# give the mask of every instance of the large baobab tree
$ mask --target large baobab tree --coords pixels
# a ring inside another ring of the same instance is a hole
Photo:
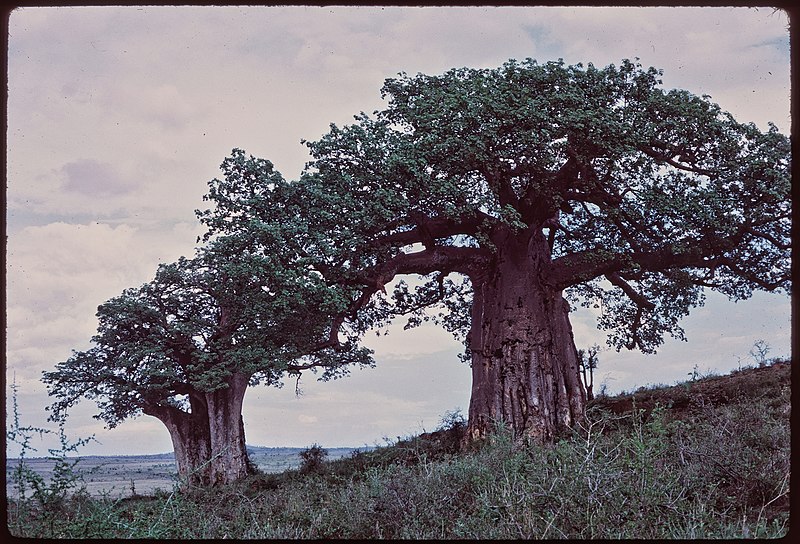
[[[748,297],[754,289],[790,289],[790,142],[773,125],[764,133],[754,125],[740,123],[705,96],[661,88],[660,71],[627,61],[604,68],[527,60],[491,69],[455,69],[438,76],[416,75],[387,80],[382,91],[389,107],[372,115],[359,114],[351,126],[332,126],[320,140],[307,143],[313,158],[297,181],[290,183],[259,167],[265,163],[236,150],[226,162],[226,179],[213,181],[208,197],[216,206],[199,214],[212,235],[223,233],[244,236],[262,250],[302,255],[303,270],[311,277],[322,277],[331,288],[351,289],[348,309],[330,323],[333,343],[346,317],[365,330],[401,313],[410,313],[412,325],[429,316],[424,309],[437,306],[443,310],[435,317],[464,340],[473,375],[468,435],[479,439],[499,420],[521,435],[547,441],[581,418],[586,403],[569,317],[572,303],[602,307],[599,323],[612,346],[654,352],[666,335],[684,336],[678,321],[703,300],[703,289],[713,289],[735,300]],[[385,286],[403,274],[423,277],[417,286],[397,281],[391,295],[385,295]]]

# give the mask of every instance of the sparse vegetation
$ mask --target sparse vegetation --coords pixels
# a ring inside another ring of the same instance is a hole
[[[761,339],[756,341],[753,346],[749,353],[749,354],[760,367],[766,366],[768,360],[767,355],[771,348],[767,342]]]
[[[578,356],[577,358],[581,376],[586,393],[587,401],[594,400],[593,386],[594,382],[594,371],[597,367],[598,363],[598,354],[600,347],[595,344],[587,350],[579,349],[577,352]]]
[[[366,452],[355,451],[350,457],[327,461],[320,446],[310,448],[303,467],[278,474],[260,474],[232,485],[189,492],[174,491],[122,499],[90,498],[80,492],[56,506],[27,499],[10,500],[8,524],[14,535],[35,538],[416,538],[573,538],[771,538],[785,536],[789,525],[790,409],[790,363],[772,360],[771,364],[737,371],[727,376],[709,376],[676,386],[651,388],[613,397],[599,397],[589,405],[587,423],[556,444],[519,446],[501,426],[481,447],[459,452],[458,445],[466,426],[457,412],[447,414],[438,430]]]
[[[50,477],[46,478],[31,467],[26,458],[29,453],[36,450],[31,445],[32,436],[53,433],[53,430],[21,425],[17,401],[17,386],[12,382],[12,416],[10,424],[6,430],[6,437],[9,442],[17,444],[20,448],[20,457],[10,476],[10,480],[16,492],[17,500],[9,501],[9,527],[22,535],[27,531],[29,522],[33,522],[34,526],[41,525],[53,527],[59,517],[74,504],[81,502],[88,496],[82,474],[75,469],[80,460],[74,457],[78,449],[93,439],[93,437],[83,438],[73,442],[68,439],[65,432],[65,417],[58,420],[58,428],[59,448],[48,449],[48,460],[53,464]]]

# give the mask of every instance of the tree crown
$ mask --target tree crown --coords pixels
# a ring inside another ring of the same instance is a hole
[[[199,213],[210,234],[244,234],[265,253],[286,248],[348,301],[345,313],[360,333],[401,313],[410,313],[412,325],[428,317],[423,308],[438,304],[446,310],[438,317],[463,339],[469,323],[469,282],[453,281],[452,272],[479,282],[481,271],[498,259],[509,236],[547,236],[549,260],[539,273],[553,289],[564,290],[573,304],[602,306],[599,327],[608,331],[612,346],[654,351],[666,333],[681,338],[680,318],[703,300],[703,288],[715,289],[734,299],[748,298],[753,289],[790,290],[790,142],[771,124],[767,133],[737,121],[706,96],[661,88],[660,71],[627,60],[605,68],[530,60],[508,62],[496,69],[455,69],[438,76],[400,74],[381,89],[388,107],[371,115],[360,113],[352,125],[331,128],[319,141],[306,142],[313,157],[298,181],[290,183],[275,177],[269,163],[234,149],[225,180],[213,182],[208,196],[216,208]],[[381,295],[385,284],[401,274],[422,274],[426,281],[414,288],[398,282],[391,300]]]
[[[334,346],[327,337],[330,314],[339,312],[341,304],[332,297],[319,277],[283,268],[266,256],[252,253],[239,241],[230,236],[218,238],[201,249],[194,259],[182,258],[175,263],[160,265],[153,281],[136,288],[131,288],[99,306],[97,314],[99,325],[90,349],[74,353],[52,372],[44,372],[44,380],[59,399],[52,407],[55,418],[82,397],[95,399],[101,409],[98,416],[112,427],[128,417],[167,406],[190,412],[191,401],[207,393],[226,386],[233,372],[250,376],[250,384],[281,386],[284,375],[322,368],[321,379],[335,378],[347,373],[348,364],[372,365],[370,352],[350,341]]]

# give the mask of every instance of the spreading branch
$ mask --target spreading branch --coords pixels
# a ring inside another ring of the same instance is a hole
[[[475,236],[484,225],[496,222],[495,218],[477,209],[472,217],[462,217],[457,220],[443,217],[430,218],[421,214],[415,214],[411,219],[411,223],[416,225],[411,229],[375,237],[372,245],[376,246],[393,245],[411,245],[415,243],[421,243],[429,249],[433,247],[433,240],[459,235]]]
[[[412,274],[425,275],[436,272],[441,273],[442,278],[451,272],[459,273],[472,277],[486,268],[491,256],[487,250],[479,248],[446,246],[437,246],[414,253],[403,253],[375,266],[356,277],[353,281],[363,286],[359,294],[350,305],[347,310],[333,319],[328,338],[310,349],[309,354],[330,348],[341,349],[343,345],[339,336],[340,330],[348,317],[355,317],[359,311],[367,305],[373,295],[379,291],[385,292],[385,285],[392,281],[397,275]]]
[[[671,246],[657,251],[647,252],[616,252],[603,249],[586,250],[563,256],[556,259],[550,264],[548,276],[550,282],[556,289],[563,289],[605,275],[637,267],[652,271],[658,271],[674,268],[696,267],[705,268],[708,263],[707,258],[713,256],[713,251],[704,251],[698,243],[687,250],[677,251]]]
[[[638,147],[640,151],[659,162],[665,163],[677,169],[688,172],[712,177],[717,174],[712,170],[706,169],[677,162],[671,155],[664,153],[660,153],[652,147],[643,145]]]
[[[655,309],[655,304],[646,299],[644,296],[639,293],[616,272],[612,272],[604,275],[609,281],[613,285],[620,288],[634,303],[641,308],[651,311]]]

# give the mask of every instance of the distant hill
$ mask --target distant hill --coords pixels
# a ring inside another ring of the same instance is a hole
[[[177,475],[173,452],[159,454],[102,456],[98,455],[79,456],[80,461],[76,466],[75,470],[83,474],[87,489],[93,496],[107,491],[115,496],[132,494],[132,489],[141,494],[146,494],[158,489],[170,490]],[[247,446],[251,461],[261,470],[267,473],[277,473],[300,466],[300,453],[307,448]],[[50,477],[54,462],[47,457],[25,458],[28,467],[46,479]],[[14,496],[15,492],[12,475],[19,462],[18,458],[8,458],[6,465],[7,495]],[[368,451],[371,447],[351,448],[327,448],[329,461],[348,456],[355,450]]]

